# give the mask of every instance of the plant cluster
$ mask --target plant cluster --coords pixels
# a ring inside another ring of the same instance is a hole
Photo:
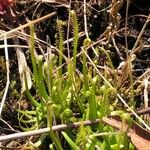
[[[70,123],[78,121],[90,120],[94,120],[108,116],[115,110],[117,89],[116,81],[110,81],[112,84],[116,85],[116,89],[111,87],[98,75],[96,70],[87,58],[87,49],[91,42],[90,38],[86,38],[83,42],[81,49],[82,50],[79,55],[77,55],[78,39],[79,39],[78,34],[78,23],[76,13],[72,10],[70,13],[73,31],[73,47],[72,45],[73,57],[66,57],[63,53],[64,49],[63,30],[64,22],[61,20],[57,20],[57,41],[58,55],[52,53],[51,47],[48,47],[46,55],[35,55],[34,30],[33,24],[30,28],[31,32],[30,47],[30,51],[32,63],[34,87],[36,91],[36,98],[30,91],[28,87],[27,79],[25,79],[26,87],[26,93],[31,103],[34,107],[33,110],[17,110],[21,129],[25,131],[34,130],[38,128],[44,127],[48,127],[51,129],[53,125]],[[58,149],[63,149],[67,144],[72,149],[93,149],[97,147],[104,149],[127,149],[132,146],[127,137],[127,133],[123,131],[116,132],[112,127],[102,122],[98,124],[88,127],[81,126],[79,130],[72,130],[68,129],[59,133],[55,133],[51,130],[49,134],[45,134],[40,136],[38,141],[27,146],[31,147],[39,147],[48,135],[50,136],[51,140],[49,144],[49,149],[54,149],[54,145]],[[98,52],[97,53],[101,52],[105,53],[109,64],[112,70],[115,78],[117,76],[110,58],[109,55],[103,47],[99,46],[94,49]],[[104,77],[110,80],[111,79],[106,69],[103,72]],[[94,65],[97,65],[97,58],[95,57],[93,61]],[[78,68],[77,57],[81,64],[82,67]],[[105,134],[99,137],[99,133],[103,133]],[[124,114],[121,110],[118,114]],[[61,141],[65,141],[66,139],[67,143],[65,144]],[[106,132],[110,132],[109,136]]]
[[[134,112],[136,105],[135,96],[139,94],[142,90],[142,83],[136,82],[133,72],[134,62],[136,58],[136,54],[140,47],[137,47],[139,41],[135,42],[131,53],[128,52],[127,35],[127,19],[125,23],[125,49],[122,53],[118,48],[115,41],[115,37],[119,32],[120,20],[119,11],[123,4],[123,1],[113,0],[109,9],[109,20],[110,22],[98,41],[92,41],[86,25],[87,17],[84,13],[85,34],[80,41],[80,27],[77,14],[74,10],[69,10],[69,18],[67,22],[57,17],[56,24],[55,46],[52,46],[48,37],[47,39],[46,46],[46,50],[42,50],[42,43],[36,36],[37,27],[35,24],[40,20],[31,21],[22,28],[20,27],[18,30],[14,29],[17,34],[17,38],[13,37],[14,41],[19,37],[21,39],[19,42],[26,40],[26,44],[29,46],[28,59],[31,65],[27,65],[24,53],[16,49],[17,56],[22,89],[22,95],[29,100],[30,108],[26,109],[18,108],[16,110],[19,123],[19,127],[23,132],[37,130],[43,128],[49,128],[49,131],[38,136],[26,142],[24,149],[48,149],[52,150],[56,149],[60,150],[65,149],[81,150],[106,149],[119,150],[134,149],[135,142],[133,136],[129,134],[135,122],[131,116],[135,115],[137,122],[141,123],[149,130],[149,126]],[[67,125],[76,122],[80,122],[79,128],[71,127],[67,127],[63,130],[53,131],[53,126],[64,124]],[[120,61],[120,65],[116,67],[111,57],[113,47],[115,49]],[[7,1],[3,4],[0,0],[0,11],[4,12],[5,8],[13,2],[11,1]],[[30,35],[23,33],[23,37],[19,31],[29,26],[30,28]],[[99,123],[91,123],[90,126],[85,126],[83,121],[95,121],[99,119]],[[122,127],[116,125],[114,120],[112,120],[113,115],[116,121],[120,121]],[[69,35],[73,35],[73,39],[69,39]],[[4,60],[1,58],[2,66],[4,70],[3,63]],[[148,107],[148,102],[145,102],[145,106]],[[84,11],[86,7],[85,2],[84,0]],[[104,120],[109,118],[112,118],[109,121]],[[104,14],[106,20],[108,15]],[[142,81],[142,77],[137,81]],[[128,14],[126,10],[126,19]],[[65,39],[65,35],[67,35],[67,40]],[[134,88],[138,87],[136,91]],[[21,62],[19,58],[22,58]]]

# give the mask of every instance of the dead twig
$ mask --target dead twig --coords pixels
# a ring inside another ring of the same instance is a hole
[[[33,131],[23,132],[11,134],[10,135],[0,136],[0,142],[2,141],[15,139],[20,138],[31,136],[39,135],[45,133],[49,132],[50,130],[50,128],[44,128],[42,129],[35,130]],[[68,124],[64,124],[53,126],[52,129],[54,131],[59,131],[64,130],[68,128],[76,128],[80,126],[81,124],[85,126],[87,126],[99,123],[100,121],[100,119],[98,119],[94,121],[86,120],[88,121],[78,122],[73,123],[66,125]]]
[[[141,38],[145,30],[145,29],[147,26],[150,20],[150,13],[149,16],[148,16],[146,21],[141,30],[140,34],[139,34],[137,39],[131,51],[131,53],[134,53],[135,50],[139,42],[139,41]]]

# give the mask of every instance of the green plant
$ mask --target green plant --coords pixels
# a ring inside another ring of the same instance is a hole
[[[88,54],[87,49],[92,42],[89,38],[84,40],[83,45],[81,48],[80,62],[82,67],[81,72],[77,74],[78,66],[76,61],[77,57],[78,39],[78,24],[76,15],[74,11],[70,11],[71,15],[72,25],[74,29],[73,54],[73,58],[67,58],[63,52],[65,48],[63,42],[63,28],[64,22],[57,20],[57,31],[58,37],[57,42],[58,54],[54,54],[50,51],[47,56],[39,55],[35,56],[34,31],[34,26],[32,25],[30,29],[31,31],[30,52],[32,64],[33,72],[33,80],[34,84],[33,88],[36,90],[36,95],[32,94],[28,87],[27,79],[25,79],[26,90],[26,94],[31,103],[33,107],[33,110],[24,111],[22,110],[18,110],[18,115],[20,126],[23,130],[33,130],[42,127],[48,127],[51,129],[49,134],[41,135],[38,141],[34,143],[34,147],[39,147],[47,136],[49,135],[51,141],[49,144],[49,149],[54,149],[54,147],[59,150],[63,149],[66,143],[68,143],[71,149],[84,149],[91,150],[96,148],[107,149],[114,149],[128,148],[129,144],[126,132],[122,131],[118,133],[113,133],[108,135],[104,133],[106,133],[115,131],[113,128],[101,122],[97,125],[89,127],[85,127],[81,125],[79,130],[75,130],[67,129],[61,132],[61,135],[56,133],[52,131],[53,124],[68,123],[76,121],[91,120],[101,119],[106,116],[109,116],[111,112],[114,109],[112,105],[111,98],[115,97],[116,93],[115,88],[110,88],[106,83],[101,81],[101,79],[98,75],[93,67],[89,67],[87,57]],[[109,64],[114,73],[116,78],[115,70],[108,54],[105,49],[99,48],[107,55]],[[99,132],[103,133],[105,134],[99,136]],[[74,115],[78,112],[79,116]],[[66,142],[60,142],[65,140]]]

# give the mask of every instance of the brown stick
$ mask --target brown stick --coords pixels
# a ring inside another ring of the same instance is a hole
[[[20,138],[31,136],[39,135],[45,133],[49,132],[50,130],[50,128],[44,128],[42,129],[35,130],[33,131],[23,132],[11,134],[10,135],[0,136],[0,142],[2,141],[15,139]],[[100,119],[98,119],[94,121],[89,121],[89,120],[81,122],[77,122],[68,124],[64,124],[53,126],[52,129],[54,131],[60,131],[64,130],[68,128],[76,128],[80,126],[82,124],[85,126],[87,126],[99,123],[100,121]]]

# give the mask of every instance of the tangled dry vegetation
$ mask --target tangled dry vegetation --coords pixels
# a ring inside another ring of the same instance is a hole
[[[150,142],[150,104],[149,100],[150,82],[150,14],[150,4],[149,0],[142,1],[138,0],[83,0],[73,0],[71,1],[63,0],[0,0],[0,49],[0,96],[1,100],[0,111],[0,120],[1,124],[0,129],[0,148],[3,149],[91,149],[135,149],[144,150],[149,149]]]

